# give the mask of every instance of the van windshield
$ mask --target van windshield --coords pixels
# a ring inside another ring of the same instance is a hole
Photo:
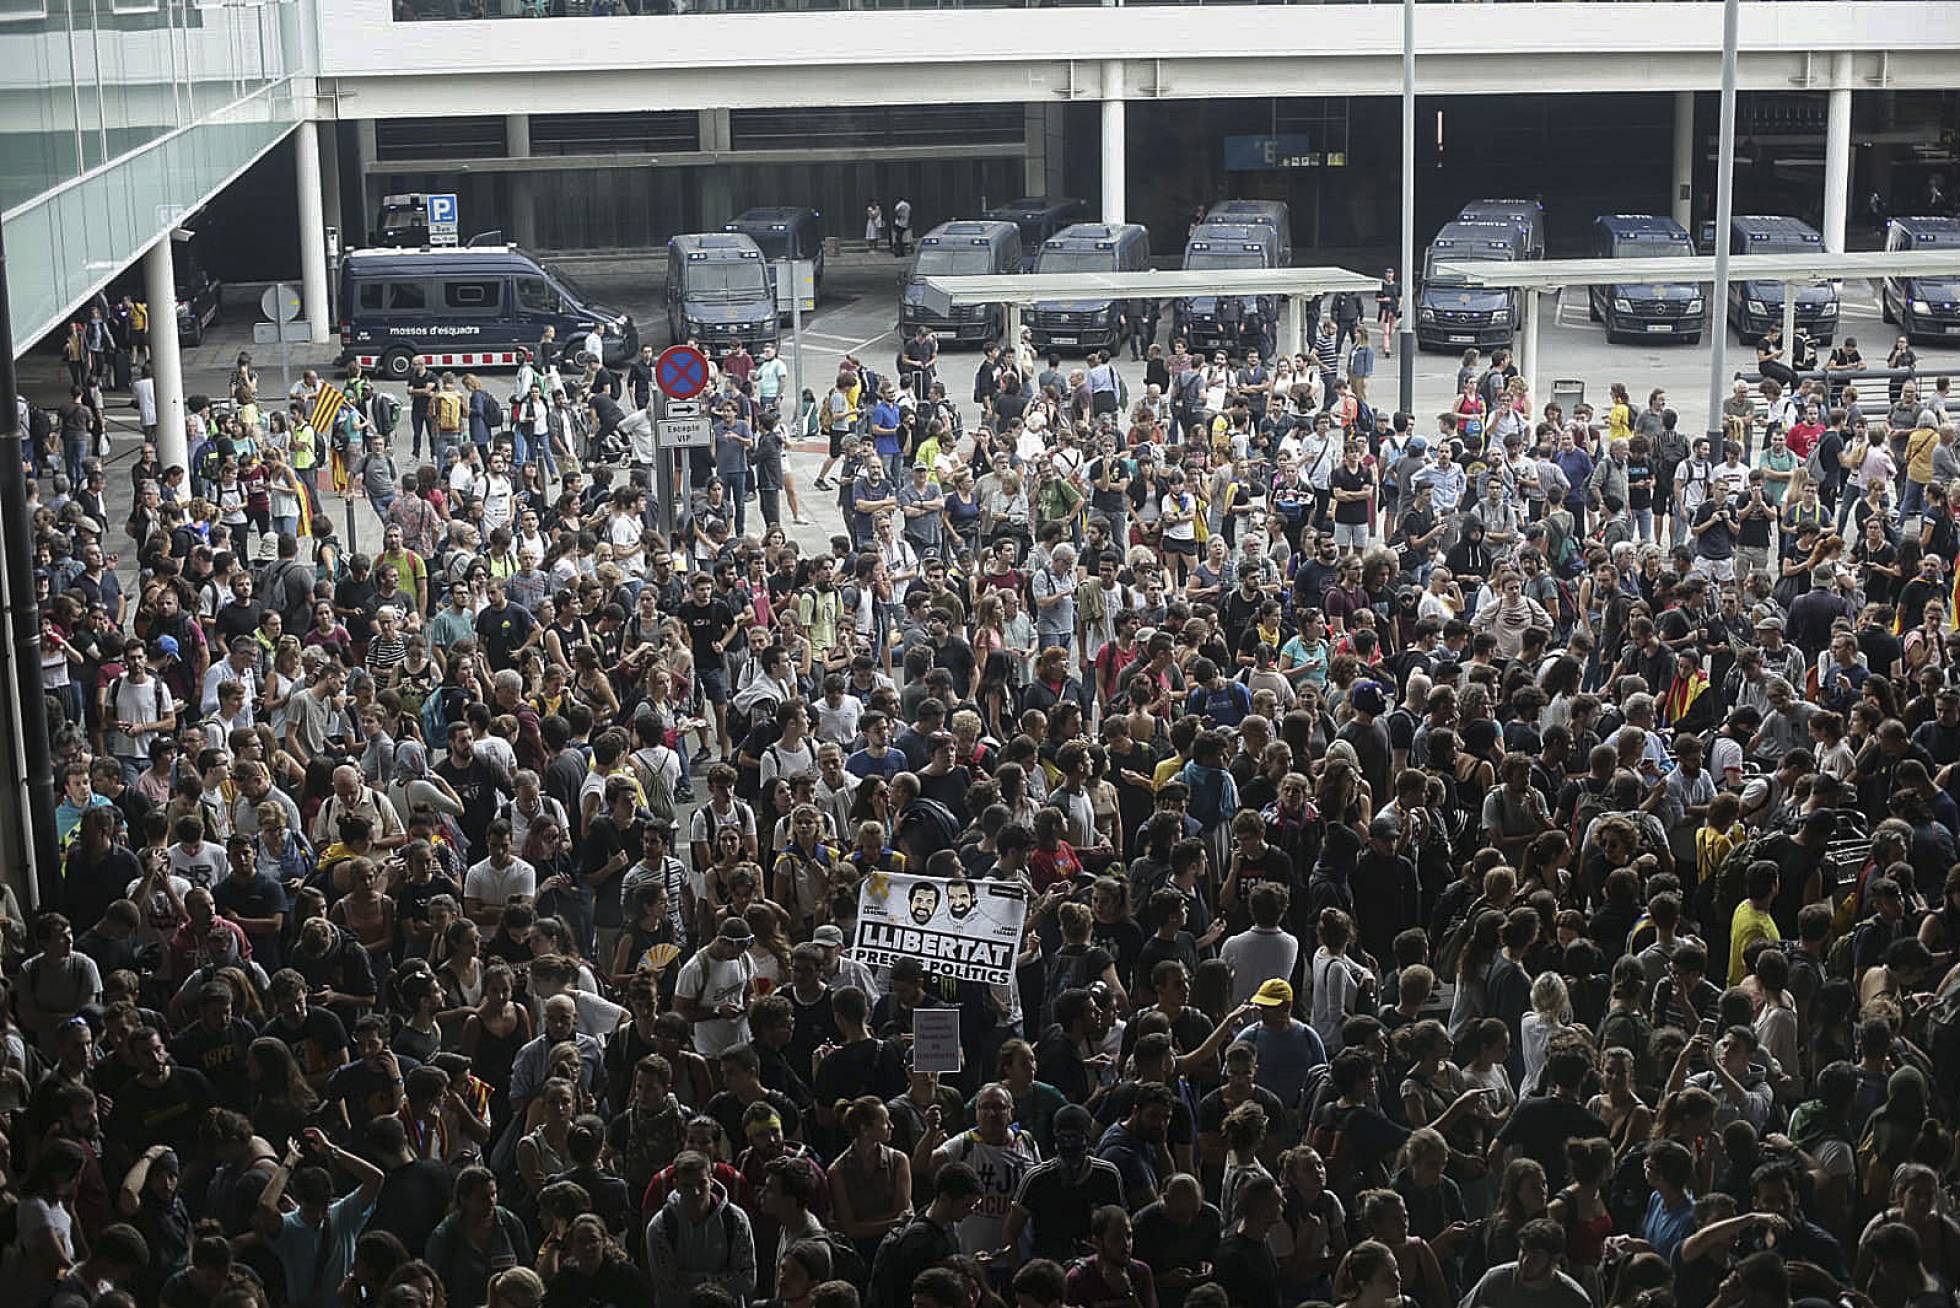
[[[751,299],[766,295],[767,289],[762,266],[754,261],[738,261],[694,264],[689,267],[686,276],[686,293],[689,298],[720,301],[734,301]]]
[[[1266,267],[1265,255],[1256,251],[1229,251],[1210,250],[1190,252],[1185,259],[1185,269],[1193,270],[1248,268],[1261,269]]]
[[[595,297],[574,278],[565,271],[562,266],[551,264],[540,265],[547,275],[561,289],[583,304],[589,305],[595,303]]]
[[[1614,241],[1612,248],[1612,258],[1668,257],[1674,255],[1693,255],[1695,251],[1692,245],[1684,235],[1665,238],[1646,238],[1642,239],[1622,238]]]
[[[1036,271],[1043,273],[1084,273],[1112,272],[1116,270],[1116,256],[1114,250],[1044,250],[1038,259]]]
[[[989,251],[982,248],[932,248],[919,251],[914,270],[914,276],[987,274],[992,271]]]
[[[791,258],[791,238],[789,230],[745,229],[760,249],[764,258],[771,261]]]
[[[1487,261],[1508,262],[1513,260],[1512,252],[1507,249],[1437,249],[1433,247],[1425,256],[1424,277],[1425,283],[1441,285],[1464,285],[1463,279],[1438,275],[1435,268],[1438,260],[1457,262],[1474,261]]]

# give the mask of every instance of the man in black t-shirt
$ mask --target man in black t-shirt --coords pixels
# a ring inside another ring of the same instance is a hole
[[[1016,1248],[1023,1228],[1031,1227],[1031,1256],[1066,1263],[1077,1257],[1090,1236],[1090,1221],[1095,1210],[1107,1204],[1123,1204],[1122,1177],[1116,1166],[1089,1153],[1094,1123],[1086,1109],[1072,1103],[1056,1112],[1052,1129],[1056,1156],[1026,1172],[1014,1197],[1005,1228],[1005,1245]]]
[[[489,583],[490,602],[476,617],[476,631],[480,645],[493,671],[500,671],[515,667],[515,653],[525,643],[536,628],[536,621],[527,609],[509,601],[506,582],[502,579],[492,579]]]
[[[704,695],[713,706],[721,751],[724,757],[731,752],[727,718],[729,692],[726,675],[725,650],[739,633],[734,611],[727,601],[715,595],[712,577],[706,571],[696,571],[689,580],[689,599],[678,606],[675,612],[687,630],[698,680]]]
[[[1563,1047],[1552,1052],[1543,1071],[1550,1093],[1532,1096],[1526,1087],[1519,1088],[1525,1094],[1495,1139],[1498,1146],[1508,1147],[1538,1162],[1545,1170],[1548,1188],[1555,1194],[1567,1183],[1566,1142],[1607,1137],[1607,1125],[1580,1102],[1580,1095],[1590,1065],[1583,1052]]]
[[[481,858],[487,850],[487,833],[503,797],[510,793],[510,782],[498,767],[475,753],[469,723],[459,721],[450,723],[448,730],[448,753],[432,770],[453,788],[462,805],[458,823],[469,842],[471,858]]]

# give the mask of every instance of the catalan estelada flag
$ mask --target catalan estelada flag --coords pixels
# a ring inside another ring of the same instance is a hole
[[[316,432],[324,435],[332,431],[334,423],[342,409],[351,404],[345,393],[330,384],[322,384],[309,422]]]

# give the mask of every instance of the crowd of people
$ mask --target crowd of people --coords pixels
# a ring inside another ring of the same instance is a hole
[[[1530,393],[1505,354],[1466,356],[1449,410],[1426,418],[1373,407],[1368,329],[1330,318],[1292,359],[1149,346],[1140,395],[1113,365],[989,347],[966,394],[928,337],[885,377],[850,358],[822,393],[790,394],[773,359],[720,358],[684,505],[656,505],[642,447],[603,443],[646,403],[639,372],[544,356],[516,384],[417,371],[400,416],[356,369],[324,434],[316,375],[266,404],[247,365],[222,404],[192,404],[191,468],[134,460],[119,572],[102,467],[41,464],[33,502],[62,863],[33,915],[0,898],[8,993],[0,1009],[0,1231],[14,1300],[70,1308],[626,1308],[1293,1308],[1702,1308],[1934,1308],[1960,1276],[1954,1137],[1960,1022],[1960,689],[1949,672],[1960,453],[1944,394],[1790,370],[1737,392],[1713,437],[1682,430],[1664,392],[1561,409]],[[917,957],[873,968],[853,955],[860,903],[898,874],[1020,885],[1027,919],[1009,983],[960,980]],[[839,530],[824,548],[801,548],[780,518],[785,441],[822,441]],[[333,538],[311,468],[331,446],[381,534],[371,555]],[[961,1071],[914,1066],[915,1014],[956,1012]],[[271,467],[281,499],[257,506],[238,478]]]

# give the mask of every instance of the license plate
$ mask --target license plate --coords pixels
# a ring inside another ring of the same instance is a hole
[[[1673,330],[1672,324],[1662,323],[1653,323],[1645,325],[1645,331],[1649,334],[1670,334]]]
[[[1073,345],[1078,343],[1078,337],[1074,335],[1056,335],[1051,338],[1053,344],[1062,345]]]
[[[1944,327],[1945,334],[1960,334],[1960,323],[1949,324]]]
[[[1450,343],[1469,344],[1475,342],[1476,338],[1473,334],[1452,334],[1447,338]]]

